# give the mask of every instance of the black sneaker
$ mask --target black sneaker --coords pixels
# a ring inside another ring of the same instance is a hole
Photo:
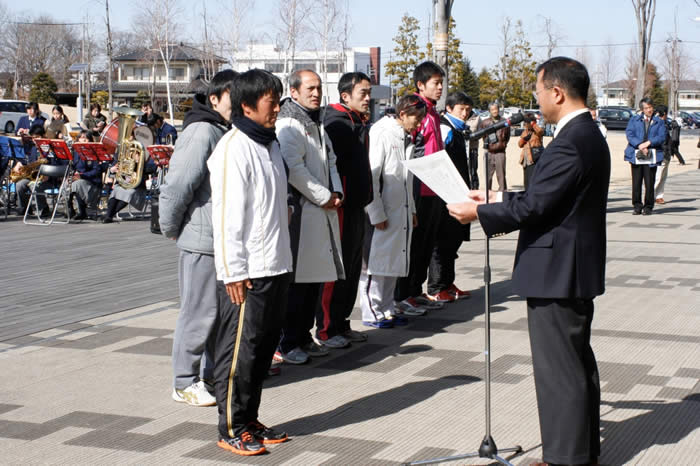
[[[255,439],[263,444],[276,444],[286,442],[288,439],[288,434],[285,432],[279,432],[267,427],[258,421],[253,421],[248,426],[248,428],[253,435]]]
[[[216,445],[225,450],[227,450],[239,455],[246,456],[251,456],[261,454],[266,452],[265,448],[249,431],[244,431],[242,434],[233,438],[221,438]]]

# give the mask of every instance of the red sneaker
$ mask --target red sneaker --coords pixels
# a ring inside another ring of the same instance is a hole
[[[433,295],[426,293],[425,296],[429,299],[435,302],[444,303],[454,302],[457,298],[447,290],[443,290]]]
[[[467,299],[471,297],[471,295],[469,291],[461,290],[457,288],[455,284],[452,284],[446,291],[451,295],[455,297],[455,299],[459,300],[460,299]]]

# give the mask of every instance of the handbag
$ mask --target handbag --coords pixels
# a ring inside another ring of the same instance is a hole
[[[540,158],[544,151],[544,148],[540,146],[536,147],[532,147],[530,148],[533,162],[533,164],[535,164],[539,158]]]

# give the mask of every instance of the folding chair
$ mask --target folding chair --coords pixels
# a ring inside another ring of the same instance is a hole
[[[69,177],[70,169],[70,165],[51,165],[45,164],[40,166],[37,178],[37,182],[33,184],[31,193],[27,208],[24,215],[23,222],[29,225],[40,225],[47,226],[53,223],[68,224],[70,221],[70,210],[69,206],[70,192],[70,181]],[[40,196],[47,200],[51,199],[53,203],[51,218],[47,221],[41,218],[41,212],[37,200]],[[60,179],[60,184],[58,188],[51,188],[38,190],[39,180],[46,176],[50,179]],[[60,204],[64,205],[66,220],[54,220]],[[29,220],[29,208],[33,201],[34,204],[37,221]]]

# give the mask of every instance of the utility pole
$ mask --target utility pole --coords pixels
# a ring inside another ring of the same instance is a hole
[[[113,113],[112,112],[113,103],[112,84],[113,53],[112,42],[112,37],[110,24],[109,5],[109,0],[105,0],[106,10],[106,15],[105,22],[106,20],[107,38],[107,47],[108,69],[108,121],[111,122]]]
[[[671,43],[670,72],[671,76],[670,77],[668,101],[668,105],[674,118],[678,116],[678,95],[680,83],[680,58],[678,52],[678,43],[683,41],[678,39],[677,28],[677,13],[678,7],[676,7],[676,14],[674,18],[674,35],[672,39],[667,39],[667,42]]]
[[[441,97],[437,104],[438,108],[444,108],[447,94],[448,84],[448,46],[449,42],[448,31],[451,14],[451,9],[455,0],[432,0],[434,8],[437,25],[437,29],[435,33],[434,48],[437,64],[441,66],[445,72],[443,83],[443,92]]]

